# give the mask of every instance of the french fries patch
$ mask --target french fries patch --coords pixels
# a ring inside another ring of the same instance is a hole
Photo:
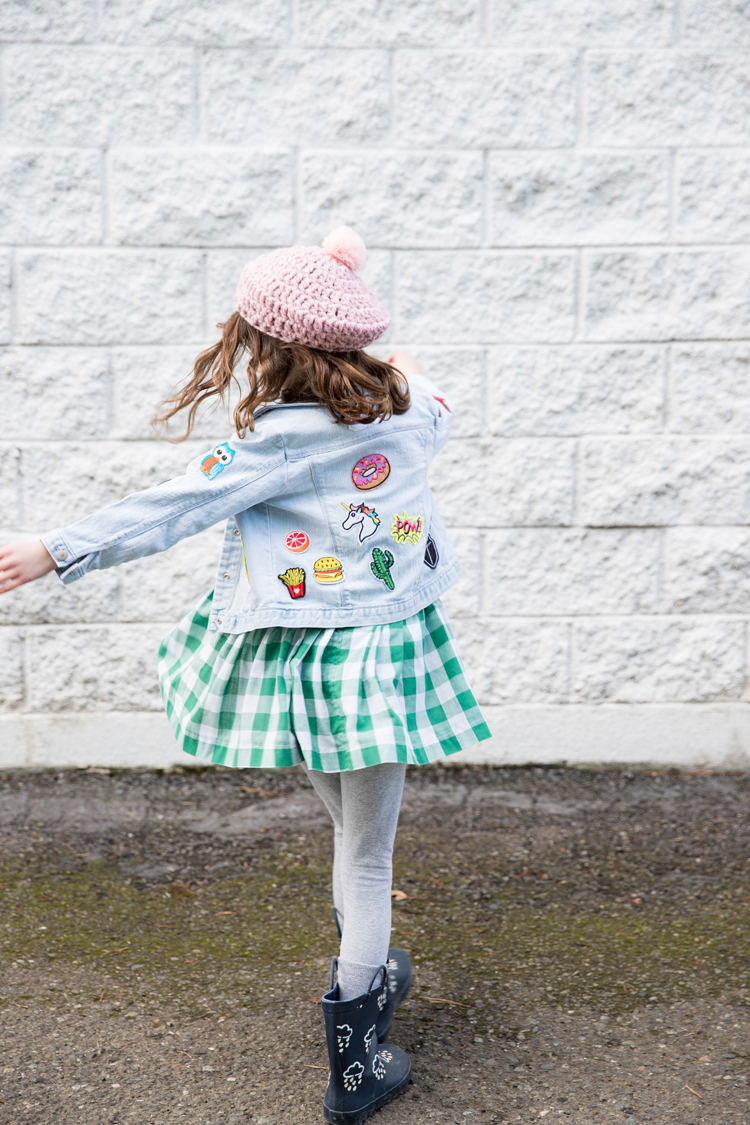
[[[305,596],[305,581],[306,575],[304,569],[299,567],[291,567],[278,576],[287,588],[292,599],[301,598]]]

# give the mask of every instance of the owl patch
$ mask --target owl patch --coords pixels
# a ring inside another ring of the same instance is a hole
[[[214,479],[225,467],[231,463],[235,455],[235,451],[226,443],[221,443],[215,447],[212,451],[203,458],[200,466],[201,470],[209,480]]]

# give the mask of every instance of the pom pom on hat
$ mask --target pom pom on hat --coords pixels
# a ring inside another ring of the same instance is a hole
[[[364,263],[366,258],[366,247],[361,237],[349,227],[343,226],[332,230],[322,241],[322,247],[328,254],[353,270],[359,270]]]

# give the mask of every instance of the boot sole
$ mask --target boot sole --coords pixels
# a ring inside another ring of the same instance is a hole
[[[357,1110],[341,1111],[331,1109],[324,1104],[324,1120],[331,1125],[359,1125],[366,1120],[376,1111],[395,1099],[407,1087],[411,1073],[411,1066],[409,1070],[396,1086],[383,1095]]]

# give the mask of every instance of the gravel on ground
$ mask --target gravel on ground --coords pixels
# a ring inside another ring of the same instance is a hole
[[[431,767],[409,770],[395,855],[393,943],[409,949],[418,965],[415,987],[394,1022],[390,1039],[410,1052],[414,1077],[405,1095],[373,1118],[379,1124],[537,1122],[708,1125],[750,1125],[750,934],[750,776],[738,774]],[[308,1125],[321,1120],[327,1065],[320,1003],[336,941],[330,913],[331,832],[323,808],[299,772],[208,769],[165,772],[86,771],[3,774],[0,778],[0,960],[0,1124],[5,1125],[173,1125]]]

